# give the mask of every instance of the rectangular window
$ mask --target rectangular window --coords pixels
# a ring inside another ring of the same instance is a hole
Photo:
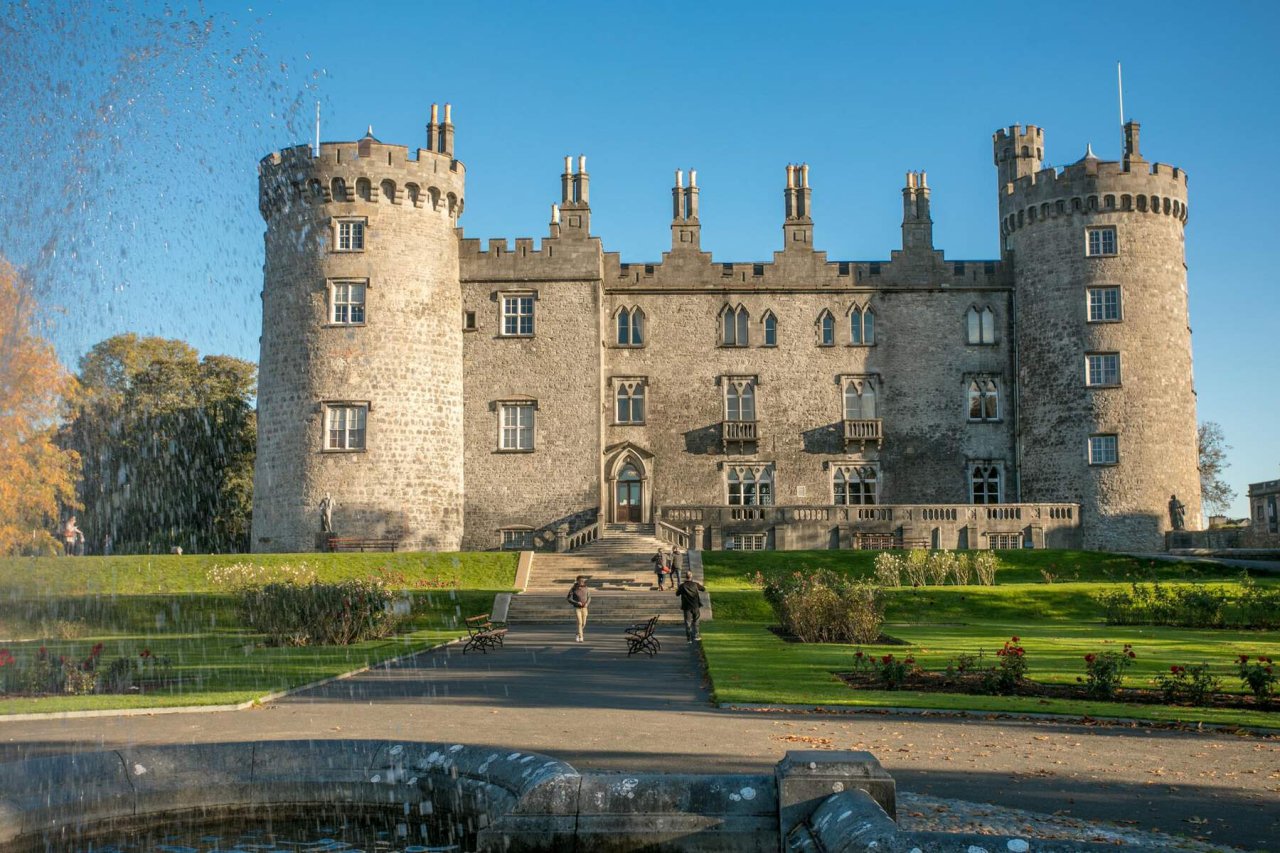
[[[534,332],[534,295],[525,295],[503,296],[502,301],[503,336],[532,336]]]
[[[1088,452],[1090,465],[1114,465],[1118,463],[1118,440],[1115,434],[1097,435],[1089,437]]]
[[[1117,235],[1115,226],[1086,228],[1087,240],[1087,256],[1108,256],[1117,254]]]
[[[510,403],[500,405],[501,426],[500,449],[507,451],[532,451],[534,447],[534,407],[532,403]]]
[[[988,548],[991,550],[1010,550],[1023,548],[1023,537],[1021,533],[987,533],[988,541]]]
[[[725,537],[725,550],[750,551],[756,551],[765,550],[767,542],[767,534],[761,533],[747,533],[743,534],[730,534]]]
[[[331,300],[330,323],[338,325],[352,325],[363,324],[365,320],[366,285],[358,282],[336,282],[332,285],[331,294]]]
[[[464,312],[463,319],[463,331],[475,331],[477,328],[477,312],[469,310]]]
[[[1086,385],[1090,387],[1096,387],[1115,386],[1120,384],[1120,357],[1118,353],[1096,353],[1086,355]]]
[[[501,531],[502,539],[501,548],[512,550],[531,550],[534,546],[534,531],[529,529],[504,529]]]
[[[358,405],[335,405],[327,407],[326,420],[327,431],[325,449],[337,451],[342,450],[364,450],[366,445],[366,425],[368,404]]]
[[[643,424],[645,420],[645,395],[646,389],[644,379],[616,381],[616,414],[615,423],[621,425]]]
[[[338,251],[363,251],[365,247],[365,222],[358,220],[338,220]]]
[[[1087,292],[1088,302],[1088,319],[1089,323],[1116,322],[1121,321],[1121,300],[1119,287],[1100,287],[1096,288],[1089,288]]]

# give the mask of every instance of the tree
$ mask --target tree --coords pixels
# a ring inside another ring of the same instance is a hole
[[[62,511],[77,508],[75,486],[81,464],[74,450],[60,448],[54,441],[57,417],[66,395],[74,389],[74,380],[58,361],[51,344],[38,333],[35,323],[35,301],[27,282],[5,261],[0,258],[0,554],[31,553],[52,553],[57,549],[55,533]]]
[[[1199,469],[1202,493],[1202,503],[1208,509],[1216,513],[1226,512],[1237,493],[1222,479],[1226,465],[1226,454],[1232,447],[1225,442],[1225,437],[1219,423],[1209,421],[1200,424],[1197,429]]]
[[[84,459],[82,528],[92,532],[97,543],[110,533],[115,551],[152,552],[178,546],[188,551],[236,551],[248,548],[256,422],[252,399],[255,393],[256,368],[252,363],[227,356],[211,355],[201,359],[195,349],[181,341],[123,333],[96,344],[80,361],[80,393],[62,437],[65,444],[79,451]]]

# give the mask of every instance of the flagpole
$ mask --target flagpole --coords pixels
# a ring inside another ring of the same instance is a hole
[[[1122,139],[1122,147],[1121,145],[1122,156],[1125,149],[1124,123],[1123,88],[1121,63],[1117,60],[1117,75],[1119,106],[1119,114]]]

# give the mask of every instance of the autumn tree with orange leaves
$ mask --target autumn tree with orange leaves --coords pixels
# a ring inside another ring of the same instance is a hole
[[[59,364],[51,344],[39,334],[36,324],[36,302],[27,282],[0,257],[0,555],[55,553],[58,549],[56,535],[63,512],[76,508],[76,486],[80,470],[80,457],[75,451],[61,448],[54,441],[57,419],[66,396],[74,392],[75,379]]]

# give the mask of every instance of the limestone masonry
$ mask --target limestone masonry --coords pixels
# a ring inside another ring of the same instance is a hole
[[[833,261],[814,247],[809,168],[786,166],[782,249],[765,262],[720,264],[701,248],[697,173],[675,173],[671,250],[652,263],[624,263],[590,232],[589,176],[584,158],[566,159],[548,238],[480,241],[461,235],[466,169],[454,156],[454,125],[433,106],[426,147],[412,151],[374,139],[296,147],[269,155],[260,164],[260,206],[266,225],[253,545],[256,551],[297,551],[325,547],[320,501],[331,494],[333,536],[388,539],[412,549],[572,548],[622,523],[652,525],[666,540],[702,548],[1011,547],[1163,548],[1172,494],[1185,504],[1187,528],[1201,526],[1184,243],[1188,179],[1180,169],[1143,159],[1137,122],[1126,124],[1123,160],[1102,162],[1091,153],[1065,168],[1045,167],[1043,129],[1014,126],[994,134],[1001,252],[997,260],[951,260],[934,247],[926,173],[908,173],[903,194],[902,246],[880,261]]]

